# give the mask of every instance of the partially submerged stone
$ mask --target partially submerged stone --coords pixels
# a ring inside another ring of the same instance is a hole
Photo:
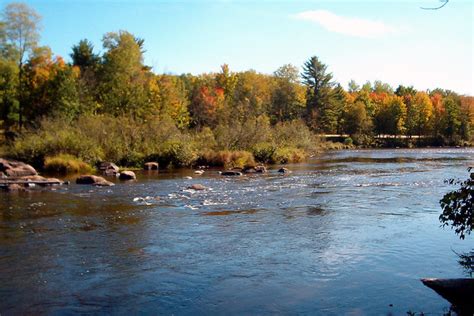
[[[244,168],[243,171],[245,173],[266,173],[267,171],[266,167],[262,165],[258,165],[260,166],[256,166],[248,167]]]
[[[61,179],[53,178],[46,178],[42,176],[38,175],[33,175],[35,176],[26,176],[19,178],[19,180],[23,180],[29,182],[34,182],[35,184],[44,185],[52,185],[63,184],[63,181],[59,180]]]
[[[115,164],[111,162],[102,162],[99,167],[99,169],[104,175],[109,176],[116,176],[119,172],[119,167]]]
[[[150,171],[151,170],[158,170],[159,168],[159,164],[156,162],[146,162],[144,165],[144,170]]]
[[[205,190],[208,188],[204,186],[201,184],[193,184],[193,185],[186,187],[189,189],[195,190],[197,191],[201,190]]]
[[[429,278],[425,279],[421,279],[424,285],[430,288],[447,300],[456,307],[465,313],[461,314],[472,315],[474,312],[474,279],[470,278],[450,279],[444,279]]]
[[[24,186],[19,184],[9,184],[5,186],[2,186],[1,189],[6,192],[21,192],[26,190]]]
[[[82,175],[76,179],[76,184],[92,185],[99,186],[112,186],[115,184],[109,181],[108,181],[102,177],[98,176],[90,175]]]
[[[135,180],[136,178],[136,176],[134,172],[132,171],[124,171],[119,174],[119,179],[122,180]]]
[[[281,168],[277,171],[280,173],[290,173],[292,172],[288,169],[283,167],[284,168]]]
[[[242,176],[242,172],[238,171],[230,170],[226,171],[225,171],[220,174],[223,176]]]

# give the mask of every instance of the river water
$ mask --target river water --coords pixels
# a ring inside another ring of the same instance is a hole
[[[306,163],[286,166],[293,172],[287,175],[278,175],[276,166],[267,174],[233,178],[220,176],[216,171],[208,171],[201,176],[194,175],[192,170],[138,174],[138,181],[121,183],[107,188],[74,185],[25,193],[0,195],[0,315],[25,313],[105,313],[194,314],[243,314],[402,315],[408,311],[441,314],[449,309],[450,305],[418,280],[423,277],[462,277],[466,274],[458,264],[456,253],[473,249],[472,236],[461,242],[449,228],[442,229],[438,220],[440,197],[453,188],[442,181],[447,178],[467,178],[467,167],[474,164],[474,149],[402,149],[398,150],[362,150],[329,152],[313,158]],[[193,183],[203,184],[209,190],[197,191],[185,189]]]

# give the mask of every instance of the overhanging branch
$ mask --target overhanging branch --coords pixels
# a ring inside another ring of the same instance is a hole
[[[421,9],[428,10],[437,10],[442,8],[450,1],[448,0],[439,0],[444,3],[441,6],[437,7],[431,7],[427,8],[425,7],[421,7]]]

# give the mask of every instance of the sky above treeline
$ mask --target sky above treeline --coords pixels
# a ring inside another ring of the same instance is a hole
[[[303,1],[185,0],[181,1],[109,0],[27,0],[27,4],[34,8],[43,18],[41,44],[50,46],[54,53],[69,59],[70,48],[81,39],[86,38],[93,42],[98,53],[102,51],[101,37],[108,31],[126,30],[145,40],[145,63],[153,68],[155,73],[192,73],[217,72],[222,64],[227,63],[233,71],[252,69],[265,73],[271,73],[284,64],[290,63],[300,67],[309,57],[316,55],[326,64],[336,80],[345,86],[352,79],[361,84],[367,81],[380,80],[395,87],[399,84],[412,85],[422,90],[440,87],[464,94],[474,95],[473,63],[474,49],[474,0],[450,0],[441,10],[424,10],[419,7],[436,7],[443,3],[437,0],[424,0],[386,1],[382,0],[350,1],[323,1],[311,0]],[[0,0],[2,7],[10,1]]]

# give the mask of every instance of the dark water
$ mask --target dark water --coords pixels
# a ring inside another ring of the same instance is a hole
[[[450,229],[441,229],[438,220],[440,209],[438,201],[451,188],[442,180],[452,177],[467,178],[467,167],[474,164],[474,149],[434,149],[429,150],[370,150],[333,152],[316,157],[308,163],[288,166],[294,173],[283,176],[272,170],[266,175],[225,178],[212,171],[196,177],[190,170],[174,173],[142,174],[137,182],[120,183],[110,188],[71,185],[50,191],[0,195],[0,314],[37,313],[131,313],[144,312],[152,314],[286,314],[362,315],[403,315],[408,311],[441,314],[449,309],[449,304],[419,282],[421,277],[463,277],[464,273],[453,251],[461,252],[473,249],[472,236],[461,242]],[[194,192],[185,188],[192,183],[201,183],[211,189]],[[194,176],[187,181],[183,176]]]

